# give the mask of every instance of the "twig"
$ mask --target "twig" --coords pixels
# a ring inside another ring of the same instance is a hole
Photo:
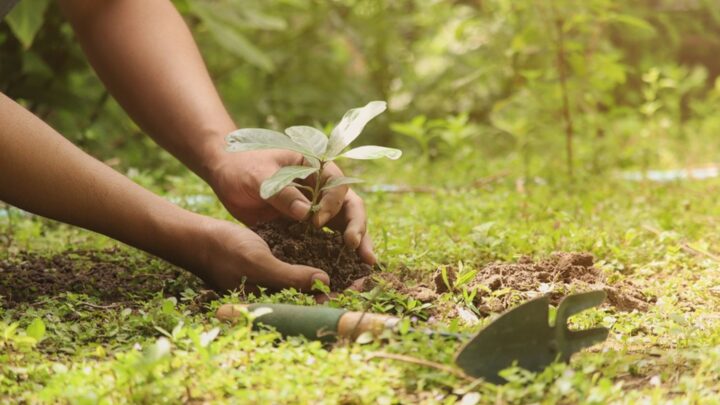
[[[81,301],[78,304],[87,306],[92,308],[99,309],[109,309],[114,308],[122,304],[118,303],[114,303],[107,305],[99,305],[87,302]]]
[[[704,256],[720,264],[720,257],[712,253],[692,247],[691,245],[686,242],[681,240],[680,243],[680,247],[686,252],[695,255],[699,255]],[[642,228],[657,236],[661,236],[662,232],[658,229],[649,225],[643,225]]]
[[[436,369],[452,374],[459,378],[472,382],[476,380],[474,377],[469,376],[459,369],[435,362],[411,356],[391,353],[383,352],[371,352],[368,358],[370,360],[377,358],[395,360]]]
[[[335,266],[337,266],[342,258],[345,252],[346,247],[347,246],[343,245],[337,258],[335,262]]]

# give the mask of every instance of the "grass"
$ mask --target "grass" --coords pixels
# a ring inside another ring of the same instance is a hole
[[[656,300],[647,312],[619,312],[606,305],[575,317],[576,326],[602,324],[612,329],[608,342],[576,355],[569,365],[557,364],[536,375],[515,368],[505,371],[510,382],[503,386],[471,381],[441,370],[386,358],[378,352],[402,354],[449,365],[457,344],[411,332],[388,336],[387,343],[340,344],[328,351],[318,343],[296,339],[280,340],[276,332],[252,332],[245,321],[236,326],[221,324],[212,317],[212,309],[225,302],[238,302],[237,295],[198,304],[199,290],[190,283],[180,296],[167,298],[162,291],[150,291],[116,305],[103,304],[95,296],[66,293],[12,309],[0,307],[0,402],[143,403],[211,402],[290,403],[632,403],[720,403],[720,265],[715,248],[720,245],[719,179],[662,183],[629,183],[610,175],[579,178],[570,182],[553,177],[532,179],[521,185],[510,161],[478,162],[468,158],[463,162],[407,163],[403,167],[375,166],[363,175],[372,181],[436,186],[432,193],[365,193],[372,233],[387,272],[401,273],[408,284],[427,282],[434,271],[443,265],[473,270],[493,261],[514,261],[524,255],[542,256],[557,251],[591,251],[610,280],[630,279]],[[12,221],[0,217],[7,242],[0,255],[19,261],[21,251],[49,255],[71,248],[100,249],[119,247],[115,254],[133,258],[139,273],[170,271],[168,265],[97,235],[12,211]],[[475,332],[486,320],[471,326],[449,316],[449,309],[464,305],[462,289],[444,294],[428,305],[392,289],[377,294],[355,293],[338,298],[330,304],[355,309],[366,308],[425,319],[432,315],[442,329]],[[162,192],[170,198],[209,192],[197,179],[187,177],[168,180]],[[309,304],[308,298],[291,290],[251,299]],[[214,216],[228,217],[215,200],[201,200],[190,208]],[[149,179],[140,176],[136,180],[159,189]]]

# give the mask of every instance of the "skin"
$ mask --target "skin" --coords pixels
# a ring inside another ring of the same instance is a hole
[[[91,63],[111,93],[129,114],[149,135],[207,182],[233,216],[247,224],[268,220],[282,215],[299,220],[307,215],[311,203],[298,189],[289,187],[268,201],[259,198],[259,185],[281,167],[303,161],[298,153],[274,150],[230,154],[224,151],[224,135],[237,128],[220,99],[189,31],[181,17],[168,0],[115,0],[111,1],[61,0],[61,5]],[[78,149],[59,134],[12,100],[0,95],[0,199],[37,214],[99,232],[156,255],[193,272],[218,290],[237,288],[242,282],[274,288],[293,287],[309,291],[315,279],[328,283],[328,276],[318,269],[284,263],[273,257],[266,243],[251,231],[230,223],[201,216],[182,209],[149,192]],[[357,251],[371,265],[376,261],[366,229],[366,217],[362,200],[346,187],[338,187],[324,194],[312,221],[315,226],[330,225],[342,230],[347,245]],[[334,164],[326,170],[326,176],[339,176],[343,173]]]

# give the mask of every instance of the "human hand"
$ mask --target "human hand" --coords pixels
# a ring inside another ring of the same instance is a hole
[[[283,216],[297,220],[304,220],[309,213],[311,204],[307,197],[295,187],[288,187],[268,200],[261,199],[259,192],[262,182],[273,175],[281,167],[292,165],[303,165],[303,156],[294,152],[275,150],[262,150],[223,155],[213,168],[209,180],[210,184],[221,201],[231,214],[244,223],[250,225],[271,220]],[[371,265],[376,263],[371,241],[366,231],[366,215],[362,199],[346,186],[339,186],[323,192],[318,211],[313,214],[311,220],[314,226],[319,227],[327,225],[342,232],[347,246],[357,251],[363,261]],[[334,164],[328,164],[322,175],[329,177],[342,176],[340,169]],[[314,175],[301,183],[313,186],[316,180]]]
[[[246,228],[224,221],[203,217],[202,231],[199,238],[195,239],[194,257],[186,267],[201,278],[212,288],[219,291],[225,291],[235,289],[241,286],[252,290],[258,286],[279,289],[292,287],[304,292],[310,292],[316,280],[329,286],[329,276],[322,270],[308,266],[288,264],[274,257],[268,245],[258,235]],[[197,254],[198,248],[201,254]]]

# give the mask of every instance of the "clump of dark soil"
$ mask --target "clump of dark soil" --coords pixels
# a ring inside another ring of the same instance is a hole
[[[372,267],[362,262],[356,252],[345,247],[342,234],[337,232],[314,228],[305,223],[296,222],[284,219],[280,219],[253,226],[252,230],[268,243],[274,256],[283,261],[293,264],[300,264],[314,267],[324,270],[330,277],[330,287],[332,291],[343,291],[356,280],[369,275],[372,271]]]
[[[203,283],[190,273],[145,255],[132,254],[116,249],[106,250],[72,250],[51,256],[46,256],[30,253],[21,253],[18,257],[0,261],[0,304],[6,308],[13,308],[24,303],[32,304],[42,297],[53,297],[65,293],[85,294],[90,297],[95,297],[102,303],[128,303],[150,299],[161,290],[166,296],[179,296],[186,288],[199,289]]]
[[[536,261],[529,257],[524,257],[516,263],[493,263],[481,269],[471,282],[470,286],[477,288],[476,304],[482,311],[499,312],[514,304],[511,299],[511,294],[500,294],[504,291],[519,291],[524,298],[531,298],[543,294],[548,294],[553,304],[557,304],[565,294],[594,290],[606,290],[609,303],[620,310],[629,311],[634,309],[646,310],[652,299],[646,296],[634,285],[628,281],[623,281],[610,285],[601,270],[595,267],[593,255],[586,253],[577,253],[557,252],[542,260]],[[438,273],[434,279],[437,292],[445,292],[449,288]],[[448,269],[448,278],[452,287],[457,276],[452,269]]]

